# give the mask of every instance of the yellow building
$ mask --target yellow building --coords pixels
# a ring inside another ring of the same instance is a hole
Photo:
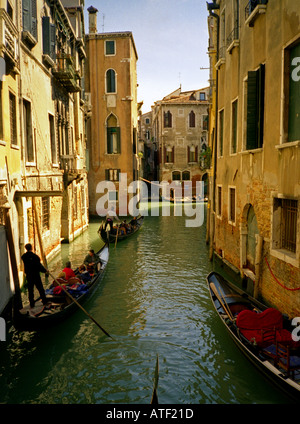
[[[216,257],[228,265],[233,274],[240,274],[243,278],[244,287],[251,293],[262,298],[290,316],[299,316],[300,310],[300,157],[299,149],[300,141],[300,6],[292,0],[278,0],[274,2],[263,0],[246,1],[230,0],[217,0],[208,4],[210,19],[214,19],[215,36],[217,34],[217,55],[215,67],[217,86],[216,109],[215,119],[216,137],[211,136],[216,159],[212,175],[212,183],[215,188],[210,199],[213,215],[210,238]]]
[[[136,66],[138,58],[132,32],[97,33],[97,9],[89,7],[89,33],[86,37],[87,60],[86,91],[91,95],[92,115],[88,129],[89,171],[89,185],[90,213],[95,215],[100,212],[97,208],[97,201],[101,195],[96,192],[98,182],[109,181],[115,183],[116,191],[110,192],[110,199],[115,199],[116,208],[119,208],[119,173],[126,173],[128,184],[137,179],[138,161],[137,137],[138,125],[137,80]]]

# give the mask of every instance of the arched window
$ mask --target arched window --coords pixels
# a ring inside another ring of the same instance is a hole
[[[172,174],[172,180],[174,181],[179,180],[181,179],[181,175],[179,171],[173,171]]]
[[[112,69],[110,69],[106,71],[106,93],[115,93],[116,91],[116,75],[114,70]]]
[[[120,136],[120,127],[118,127],[117,119],[115,115],[112,114],[108,117],[107,122],[107,153],[110,154],[116,154],[121,153]]]
[[[195,114],[192,110],[189,114],[189,127],[194,128],[195,126]]]
[[[189,181],[190,179],[190,172],[188,171],[183,171],[182,174],[182,180],[185,181]]]

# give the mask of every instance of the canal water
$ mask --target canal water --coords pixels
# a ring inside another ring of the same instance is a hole
[[[211,304],[206,284],[206,277],[213,265],[208,258],[208,248],[205,241],[205,224],[198,228],[186,227],[186,217],[172,216],[147,216],[141,230],[130,239],[110,246],[110,258],[102,284],[84,306],[87,310],[114,339],[107,338],[96,325],[80,310],[66,321],[55,327],[41,333],[29,332],[18,332],[11,326],[8,332],[7,341],[0,344],[0,403],[18,404],[149,404],[151,399],[156,360],[159,359],[158,399],[160,404],[268,404],[287,403],[288,399],[263,377],[238,350],[223,328]],[[62,246],[62,251],[49,265],[50,270],[57,273],[69,258],[74,268],[80,264],[89,248],[99,249],[103,244],[97,233],[100,221],[92,221],[88,229],[71,244]]]

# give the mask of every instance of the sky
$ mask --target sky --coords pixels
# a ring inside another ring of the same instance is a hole
[[[138,102],[143,101],[142,113],[149,112],[154,102],[161,99],[181,86],[182,91],[186,91],[203,88],[209,86],[209,70],[200,68],[209,68],[209,62],[207,53],[208,47],[208,41],[207,18],[208,14],[206,0],[85,0],[84,10],[85,16],[85,32],[88,33],[88,14],[87,10],[91,5],[98,9],[97,20],[97,33],[131,31],[134,39],[138,55],[137,69],[138,87]]]

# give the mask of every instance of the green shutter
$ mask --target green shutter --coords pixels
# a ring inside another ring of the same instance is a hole
[[[56,28],[54,24],[50,24],[50,56],[55,62],[56,56]]]
[[[261,65],[258,71],[258,140],[257,147],[261,147],[263,146],[264,126],[264,107],[265,85],[265,65]]]
[[[117,136],[117,149],[118,153],[121,153],[121,140],[120,131],[120,127],[118,127],[116,128]]]
[[[258,80],[256,70],[248,72],[247,97],[247,137],[246,146],[247,150],[253,149],[257,148],[257,121],[258,115],[257,106],[258,106],[257,102]]]
[[[50,18],[45,16],[42,19],[42,27],[43,45],[43,54],[51,56],[50,55]]]
[[[22,13],[23,27],[23,31],[27,31],[31,32],[31,0],[22,0]]]
[[[288,128],[288,141],[291,142],[300,140],[300,80],[298,80],[298,76],[300,73],[299,67],[300,63],[296,58],[300,58],[300,43],[290,50],[290,71],[289,94],[289,105]],[[296,65],[292,65],[292,60],[295,60]]]
[[[111,128],[108,127],[107,130],[107,153],[110,154],[113,152],[112,138],[111,135]]]
[[[105,169],[105,180],[108,181],[109,181],[109,169]]]

